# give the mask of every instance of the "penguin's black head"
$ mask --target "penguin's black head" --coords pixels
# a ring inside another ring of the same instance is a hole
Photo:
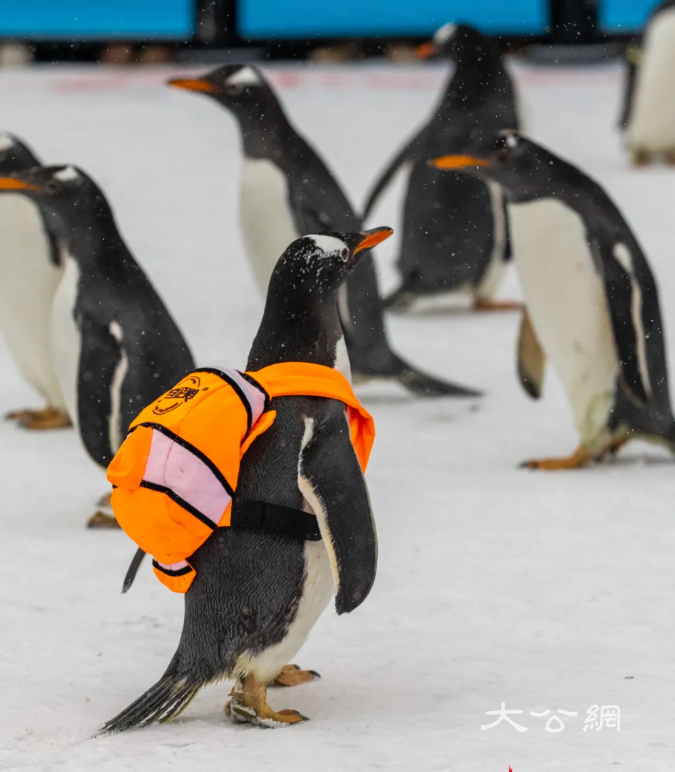
[[[176,78],[168,81],[169,86],[202,93],[213,98],[237,114],[248,113],[254,109],[258,110],[264,107],[270,100],[277,102],[269,86],[259,70],[251,65],[234,64],[222,66],[196,79],[182,78]]]
[[[10,176],[0,177],[0,193],[21,193],[34,200],[42,209],[50,231],[64,240],[68,240],[74,223],[79,223],[84,230],[88,227],[92,218],[109,212],[109,206],[100,190],[89,176],[79,169],[71,165],[34,167],[26,171],[14,173]]]
[[[330,297],[334,297],[341,286],[366,252],[389,237],[393,232],[391,228],[383,227],[361,232],[345,233],[334,233],[304,236],[292,242],[277,262],[271,278],[268,293],[268,301],[282,297],[293,298],[293,302],[301,302],[305,298],[310,304],[315,301],[322,302]]]
[[[430,42],[419,46],[416,52],[418,58],[425,59],[433,57],[440,57],[454,59],[467,47],[471,47],[480,53],[480,48],[486,44],[486,39],[479,31],[472,27],[462,24],[447,23],[438,29]]]
[[[549,192],[554,174],[554,169],[564,163],[544,148],[512,130],[503,130],[486,145],[479,149],[471,151],[471,155],[451,155],[438,157],[430,160],[429,164],[439,169],[465,172],[500,183],[509,199],[513,201],[527,200],[544,195]]]

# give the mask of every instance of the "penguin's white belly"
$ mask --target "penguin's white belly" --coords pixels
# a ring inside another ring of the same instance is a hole
[[[618,372],[618,363],[603,281],[595,269],[583,222],[575,212],[556,200],[543,200],[509,205],[515,259],[529,315],[542,347],[562,381],[571,404],[582,443],[590,445],[599,440],[605,428],[613,401],[615,384]]]
[[[332,598],[334,590],[332,572],[328,556],[323,541],[307,541],[305,545],[305,556],[306,572],[302,597],[298,605],[297,612],[283,640],[254,657],[245,654],[237,664],[235,670],[239,673],[253,673],[260,681],[269,682],[277,676],[283,666],[291,662],[305,641],[311,630]]]
[[[11,354],[25,379],[54,407],[65,408],[52,360],[51,339],[51,310],[53,300],[62,272],[51,260],[49,240],[45,232],[38,208],[24,196],[8,194],[0,197],[0,328]]]
[[[288,185],[284,175],[274,163],[264,159],[245,159],[242,172],[241,201],[241,222],[245,247],[255,278],[263,297],[267,295],[267,289],[271,275],[279,258],[291,242],[299,236],[292,215],[288,194]]]
[[[55,295],[52,308],[52,341],[53,359],[58,380],[68,413],[74,425],[79,429],[78,394],[79,366],[81,351],[81,332],[74,313],[78,294],[80,271],[77,262],[64,250],[60,253],[64,266],[63,274]]]
[[[650,23],[646,32],[642,60],[639,66],[635,88],[632,113],[627,130],[627,140],[630,148],[637,151],[661,152],[675,150],[675,8],[662,12]]]

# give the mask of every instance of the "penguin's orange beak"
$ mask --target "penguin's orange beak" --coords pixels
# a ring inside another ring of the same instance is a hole
[[[393,229],[386,227],[382,227],[363,232],[362,233],[363,238],[355,248],[352,255],[353,257],[360,251],[366,249],[371,249],[390,237],[393,233]]]
[[[486,167],[490,167],[490,162],[484,159],[474,157],[465,155],[448,155],[429,160],[429,164],[439,169],[450,170],[463,168],[473,166]]]
[[[435,54],[435,47],[433,42],[428,42],[417,47],[415,53],[417,58],[422,59],[427,59]]]
[[[213,93],[217,90],[215,86],[209,82],[203,79],[174,78],[167,81],[167,85],[174,87],[192,91],[196,91],[206,93]]]
[[[41,192],[41,188],[35,185],[27,183],[11,177],[0,177],[0,190],[29,190],[39,192]]]

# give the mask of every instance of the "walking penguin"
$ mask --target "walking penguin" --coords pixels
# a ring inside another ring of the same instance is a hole
[[[625,132],[626,143],[634,166],[644,165],[660,155],[671,165],[675,164],[675,88],[672,75],[675,68],[675,0],[666,0],[651,12],[640,41],[629,45],[627,49],[627,67],[621,125]]]
[[[362,224],[334,176],[316,152],[289,122],[275,94],[258,69],[249,65],[226,65],[198,79],[174,79],[169,82],[172,86],[206,94],[233,113],[239,123],[242,135],[244,160],[241,188],[241,220],[247,255],[262,294],[266,293],[269,279],[278,257],[290,242],[304,234],[359,230]],[[374,378],[395,379],[411,392],[428,396],[477,396],[476,392],[438,379],[420,371],[400,358],[391,348],[386,333],[374,262],[371,255],[365,255],[347,282],[339,298],[340,315],[348,354],[355,382]]]
[[[48,228],[58,243],[62,275],[51,306],[51,352],[53,365],[67,409],[88,454],[99,466],[106,468],[124,438],[130,422],[140,410],[193,368],[192,356],[180,331],[152,285],[132,255],[117,228],[111,207],[101,189],[83,171],[72,166],[48,166],[0,178],[0,196],[22,194],[39,206]],[[113,525],[115,521],[98,512],[89,525]]]
[[[518,345],[518,371],[523,387],[532,398],[540,397],[545,361],[548,357],[561,379],[572,408],[581,443],[570,457],[528,461],[525,466],[541,469],[562,469],[582,466],[615,451],[634,436],[660,443],[675,451],[675,427],[669,395],[663,328],[656,282],[637,239],[619,211],[601,186],[576,168],[544,148],[514,132],[503,132],[482,152],[436,158],[433,162],[438,169],[461,169],[500,182],[508,198],[515,257],[526,305]]]
[[[110,733],[175,718],[204,685],[227,678],[236,681],[226,711],[234,720],[270,727],[299,723],[305,717],[293,710],[274,711],[266,702],[268,683],[294,685],[310,680],[317,674],[289,665],[333,594],[338,614],[351,612],[365,600],[375,579],[377,552],[375,526],[363,473],[374,437],[372,420],[353,394],[340,352],[343,334],[337,309],[337,291],[367,251],[392,233],[383,227],[368,232],[309,235],[292,242],[281,257],[271,277],[264,314],[249,355],[246,373],[221,367],[196,370],[185,381],[195,393],[185,401],[180,385],[140,414],[108,472],[114,486],[113,506],[123,528],[144,550],[154,555],[155,574],[172,590],[185,593],[184,626],[177,650],[162,679],[103,728]],[[214,440],[213,425],[228,427]]]
[[[0,329],[11,355],[24,378],[47,401],[43,410],[23,409],[10,412],[7,417],[27,429],[38,430],[68,427],[71,423],[59,385],[51,354],[51,309],[55,293],[62,275],[59,252],[54,238],[50,233],[39,205],[19,191],[13,194],[10,187],[0,199],[0,269],[3,278],[0,284]],[[8,176],[42,165],[26,143],[7,133],[0,133],[0,176]]]
[[[369,217],[380,198],[399,171],[405,173],[407,179],[402,212],[402,237],[397,265],[401,278],[400,285],[385,301],[387,305],[403,311],[425,296],[461,293],[471,297],[475,310],[508,310],[521,307],[517,303],[494,300],[511,257],[505,198],[498,182],[454,173],[442,173],[427,164],[429,158],[480,145],[499,130],[520,128],[515,89],[496,44],[475,29],[465,25],[446,24],[437,31],[432,42],[419,48],[419,56],[440,55],[454,62],[455,68],[444,93],[430,120],[397,153],[373,186],[365,204],[364,220]]]

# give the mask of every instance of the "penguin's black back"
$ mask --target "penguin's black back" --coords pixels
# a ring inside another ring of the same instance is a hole
[[[75,313],[83,318],[83,323],[92,325],[102,336],[110,333],[111,324],[118,324],[122,332],[122,347],[128,359],[128,368],[122,385],[120,422],[124,432],[138,413],[181,379],[194,368],[194,362],[186,341],[169,312],[146,275],[128,251],[122,241],[112,244],[105,260],[98,261],[95,266],[82,266]],[[86,363],[86,351],[82,361]]]
[[[495,213],[492,196],[485,181],[465,174],[440,171],[428,165],[428,160],[441,155],[469,152],[472,147],[480,147],[501,130],[519,128],[514,87],[495,44],[470,27],[460,26],[455,34],[460,36],[456,70],[450,78],[443,95],[429,121],[396,157],[373,190],[366,206],[366,212],[370,211],[380,191],[384,189],[400,164],[407,162],[412,164],[404,200],[401,245],[397,263],[402,279],[401,289],[417,294],[430,294],[458,289],[466,284],[477,285],[490,262],[495,234]],[[503,258],[507,259],[510,249],[505,241]]]

